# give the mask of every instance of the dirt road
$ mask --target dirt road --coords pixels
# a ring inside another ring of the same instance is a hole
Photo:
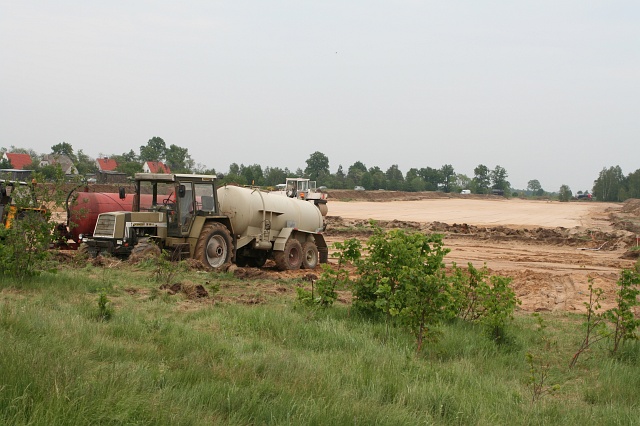
[[[446,259],[447,264],[454,262],[463,267],[470,261],[477,267],[487,266],[492,273],[512,277],[515,290],[522,301],[521,309],[527,311],[584,311],[583,303],[588,299],[588,285],[591,278],[595,287],[603,288],[608,296],[602,307],[611,306],[620,268],[632,268],[635,261],[623,258],[635,239],[631,232],[614,229],[614,219],[623,208],[622,204],[586,202],[573,202],[567,203],[513,199],[442,199],[378,202],[330,202],[328,242],[339,241],[350,236],[367,237],[362,231],[367,219],[377,219],[386,227],[407,227],[444,233],[445,245],[452,250]]]

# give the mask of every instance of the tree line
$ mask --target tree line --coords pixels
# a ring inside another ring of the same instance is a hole
[[[446,164],[439,168],[427,167],[410,169],[404,174],[396,164],[384,170],[377,166],[368,167],[360,161],[356,161],[345,169],[341,163],[334,174],[329,170],[329,157],[316,150],[306,161],[306,167],[294,169],[275,167],[263,167],[258,164],[247,165],[232,163],[222,179],[222,183],[235,183],[241,185],[272,186],[283,183],[287,177],[305,177],[317,181],[318,185],[334,189],[352,189],[358,186],[370,190],[395,190],[413,192],[425,191],[458,192],[465,190],[475,194],[489,194],[496,191],[505,195],[517,195],[508,180],[508,171],[499,164],[492,169],[481,163],[475,167],[471,176],[463,173],[457,173],[452,165]],[[136,152],[132,149],[122,154],[99,155],[114,159],[118,165],[116,170],[130,176],[142,171],[142,164],[147,161],[162,161],[175,173],[217,174],[216,170],[195,162],[186,148],[173,144],[168,145],[161,137],[153,137]],[[597,200],[618,202],[630,198],[640,198],[640,169],[625,176],[619,166],[603,168],[590,191]],[[98,172],[96,161],[81,150],[76,152],[70,143],[62,142],[51,147],[52,154],[63,154],[69,157],[76,167],[80,176]],[[34,162],[29,168],[48,176],[55,176],[55,165],[40,166],[39,160],[43,157],[30,149],[23,149],[12,146],[9,152],[20,152],[30,154]],[[544,196],[548,194],[537,179],[531,179],[523,191],[530,196]],[[573,198],[573,193],[567,185],[563,185],[555,191],[563,202]],[[11,168],[11,164],[4,158],[0,163],[0,168]],[[577,194],[588,194],[588,191],[577,191]]]

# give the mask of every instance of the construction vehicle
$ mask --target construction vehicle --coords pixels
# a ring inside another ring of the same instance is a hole
[[[11,228],[13,221],[19,219],[29,212],[35,212],[44,217],[48,214],[46,209],[42,207],[38,207],[38,205],[34,190],[35,182],[28,184],[24,182],[5,180],[0,180],[0,223],[7,229]]]
[[[327,261],[328,249],[322,233],[324,229],[323,219],[318,209],[309,203],[296,199],[282,197],[255,189],[232,186],[217,187],[215,175],[169,174],[137,173],[135,177],[135,190],[132,211],[118,211],[99,214],[92,236],[83,238],[80,249],[91,255],[105,254],[126,257],[133,253],[142,253],[159,249],[170,251],[174,259],[195,258],[211,269],[218,269],[232,261],[239,266],[263,266],[268,259],[273,259],[280,270],[290,270],[302,267],[311,269]]]
[[[306,178],[286,178],[286,184],[277,186],[281,188],[280,192],[291,198],[295,198],[311,202],[320,210],[322,216],[326,216],[328,212],[327,201],[327,194],[317,189],[316,182]]]

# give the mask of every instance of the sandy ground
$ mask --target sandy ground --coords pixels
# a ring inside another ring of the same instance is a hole
[[[472,199],[436,199],[413,201],[369,202],[351,202],[331,201],[329,215],[355,219],[398,220],[425,222],[463,223],[486,226],[504,225],[518,227],[522,226],[563,227],[570,228],[578,226],[609,226],[606,216],[607,209],[618,206],[606,203],[567,203],[543,201],[533,201],[517,199],[484,200]]]
[[[620,268],[632,268],[635,261],[621,258],[628,248],[622,237],[630,238],[628,231],[614,231],[611,216],[622,208],[621,204],[587,202],[573,202],[567,203],[513,199],[492,200],[464,199],[430,199],[414,201],[363,202],[331,202],[328,220],[348,229],[349,225],[369,218],[384,221],[411,221],[410,226],[423,228],[430,223],[460,224],[473,225],[467,233],[445,232],[445,245],[452,250],[445,260],[449,265],[454,262],[463,267],[470,261],[477,267],[487,266],[492,273],[512,277],[517,296],[522,300],[521,309],[525,311],[569,311],[582,312],[588,297],[588,284],[591,279],[595,286],[605,289],[607,297],[603,304],[604,308],[611,306]],[[328,242],[340,241],[349,236],[349,231],[332,233],[329,229]],[[574,236],[561,239],[554,237],[535,237],[531,235],[544,235],[544,231],[551,233],[554,229],[562,235]],[[537,229],[538,233],[532,234],[528,229]],[[521,230],[519,235],[513,230]]]

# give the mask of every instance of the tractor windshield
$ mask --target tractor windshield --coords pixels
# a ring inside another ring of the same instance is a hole
[[[135,201],[138,203],[136,211],[149,211],[156,210],[160,206],[174,205],[176,201],[175,184],[171,182],[145,181],[138,181],[139,186],[138,190],[139,198]]]

